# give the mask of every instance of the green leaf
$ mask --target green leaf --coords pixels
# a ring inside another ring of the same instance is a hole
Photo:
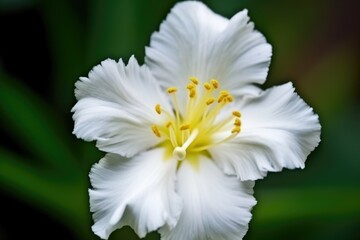
[[[259,203],[256,207],[256,221],[262,222],[283,221],[296,218],[303,219],[326,218],[344,218],[354,216],[358,216],[360,213],[360,196],[358,189],[352,188],[324,187],[312,188],[300,188],[276,190],[277,189],[265,190],[256,190],[256,196]]]
[[[32,162],[11,153],[4,149],[0,148],[0,185],[2,190],[6,190],[18,198],[35,206],[54,218],[60,220],[77,234],[82,236],[86,235],[87,229],[90,224],[89,219],[87,193],[86,175],[80,173],[77,175],[67,175],[57,172],[53,172],[43,169],[38,169],[24,162]]]
[[[60,1],[56,0],[44,0],[40,6],[44,19],[45,26],[49,35],[49,42],[54,69],[52,78],[53,82],[52,87],[54,97],[56,102],[62,107],[61,110],[69,111],[75,99],[74,96],[74,84],[77,80],[85,71],[84,66],[85,38],[86,40],[85,29],[80,20],[81,15],[76,12],[72,3],[75,4],[71,1],[65,0]]]
[[[51,165],[67,171],[78,169],[77,159],[72,152],[69,146],[70,141],[66,133],[70,131],[64,127],[57,117],[57,113],[53,111],[36,96],[14,79],[0,72],[0,107],[1,121],[4,128],[9,134],[15,140],[23,147],[31,152],[36,157]]]
[[[159,5],[159,1],[153,0],[144,1],[142,0],[125,0],[119,1],[115,0],[103,1],[99,1],[93,0],[89,11],[91,30],[89,36],[89,40],[88,55],[87,59],[90,66],[97,64],[102,60],[109,58],[117,59],[122,58],[126,59],[133,55],[135,55],[139,62],[143,62],[145,45],[149,45],[149,40],[152,32],[158,29],[161,21],[164,18],[175,1],[163,1]]]
[[[255,195],[258,203],[253,210],[253,218],[250,223],[249,231],[245,239],[292,239],[296,240],[309,239],[352,239],[356,234],[357,227],[353,228],[360,219],[360,204],[360,195],[357,188],[345,187],[322,186],[322,187],[296,187],[289,189],[277,189],[273,188],[261,189],[255,189]],[[335,236],[341,236],[341,238],[336,238]]]
[[[29,7],[33,5],[38,1],[36,0],[0,0],[0,11],[18,10]]]

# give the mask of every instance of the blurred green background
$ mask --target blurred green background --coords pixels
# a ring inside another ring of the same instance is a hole
[[[141,63],[144,56],[144,47],[148,45],[151,33],[158,29],[159,25],[176,1],[154,0],[89,1],[15,0],[0,0],[0,116],[2,143],[0,149],[0,199],[2,207],[0,221],[0,239],[21,239],[21,233],[36,239],[99,239],[91,233],[92,220],[89,212],[87,190],[89,186],[88,175],[91,165],[99,160],[103,154],[96,149],[94,143],[86,143],[71,134],[73,125],[70,110],[76,101],[73,94],[75,80],[80,76],[86,76],[93,66],[105,58],[128,59],[133,53]],[[290,81],[294,82],[297,91],[319,114],[322,127],[322,143],[310,156],[304,170],[286,170],[280,173],[269,174],[264,180],[258,181],[254,191],[259,204],[253,210],[253,217],[246,240],[261,239],[360,239],[360,79],[360,9],[358,0],[330,1],[230,0],[206,0],[206,4],[216,12],[229,17],[246,7],[252,20],[273,46],[273,58],[266,87]],[[139,239],[130,228],[124,228],[111,235],[110,239]],[[158,233],[151,233],[145,239],[159,239]],[[53,232],[49,237],[44,230]]]

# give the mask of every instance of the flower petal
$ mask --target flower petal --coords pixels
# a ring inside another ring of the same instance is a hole
[[[159,103],[166,109],[171,109],[168,101],[149,71],[145,66],[140,67],[133,56],[126,67],[121,59],[118,63],[112,60],[105,60],[91,71],[88,78],[82,78],[76,84],[76,88],[75,92],[78,102],[72,110],[74,113],[73,117],[75,122],[74,134],[88,141],[96,140],[98,148],[104,151],[115,153],[128,157],[130,157],[159,143],[160,139],[155,136],[151,129],[151,125],[158,123],[161,119],[154,110],[154,106]]]
[[[249,22],[249,18],[247,14],[247,10],[243,10],[231,18],[226,28],[218,38],[211,56],[209,58],[210,60],[209,65],[212,72],[210,76],[217,78],[223,84],[222,88],[227,89],[234,95],[240,96],[246,94],[260,93],[260,89],[252,84],[263,84],[266,80],[272,54],[272,46],[266,42],[265,37],[259,32],[255,30],[253,22]]]
[[[150,68],[156,79],[160,81],[163,87],[176,86],[183,88],[187,83],[189,76],[196,76],[202,81],[208,81],[213,78],[219,80],[223,88],[231,90],[233,94],[243,94],[249,91],[252,93],[254,89],[253,83],[261,83],[265,82],[272,52],[271,45],[268,44],[262,34],[254,30],[254,24],[248,21],[247,10],[240,12],[229,20],[221,16],[214,13],[200,2],[190,1],[177,4],[160,27],[160,30],[152,35],[150,45],[146,50],[146,63]]]
[[[172,228],[176,223],[181,211],[182,204],[181,200],[175,192],[175,181],[176,161],[168,160],[164,160],[164,149],[157,148],[140,154],[129,160],[122,159],[119,155],[113,154],[107,154],[99,163],[94,165],[90,174],[91,183],[94,189],[89,189],[91,211],[94,212],[93,216],[95,223],[92,228],[95,233],[100,237],[104,239],[108,238],[111,232],[125,225],[130,225],[140,237],[144,237],[147,233],[155,230],[164,225]]]
[[[251,216],[250,210],[257,203],[252,195],[253,191],[254,182],[251,181],[243,182],[238,181],[235,177],[227,176],[215,165],[213,161],[204,157],[200,159],[198,169],[194,168],[188,161],[184,161],[180,167],[178,173],[177,191],[183,200],[183,209],[177,224],[171,231],[165,227],[159,230],[164,240],[181,240],[185,239],[190,240],[227,240],[241,239],[246,234]]]
[[[284,168],[304,168],[304,162],[311,151],[313,151],[320,141],[320,131],[321,127],[319,123],[318,117],[313,111],[295,92],[291,82],[277,87],[274,87],[264,92],[258,97],[249,97],[244,99],[238,106],[242,113],[242,125],[240,134],[231,141],[214,146],[209,151],[219,166],[228,174],[235,174],[242,180],[254,180],[265,177],[268,171],[280,171]]]

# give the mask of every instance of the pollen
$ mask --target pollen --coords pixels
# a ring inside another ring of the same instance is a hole
[[[204,83],[204,88],[207,90],[211,90],[212,86],[210,83]]]
[[[222,101],[228,96],[224,95],[220,95],[218,98],[218,103],[224,102]]]
[[[197,89],[193,88],[189,90],[189,96],[190,98],[194,98],[196,95],[196,90]]]
[[[194,87],[195,89],[195,85],[193,83],[189,83],[186,88],[189,90],[193,89]]]
[[[215,102],[215,98],[212,97],[210,98],[206,101],[206,105],[209,105]]]
[[[160,138],[161,136],[160,132],[157,126],[156,125],[152,125],[152,127],[151,127],[153,132],[156,136]]]
[[[241,127],[237,126],[233,128],[231,132],[232,134],[236,134],[240,132],[240,128]]]
[[[218,81],[215,79],[211,79],[210,82],[214,88],[214,89],[218,89],[219,85]]]
[[[161,112],[161,108],[160,104],[156,104],[155,109],[156,112],[160,115],[162,111]]]
[[[169,87],[167,90],[167,91],[169,94],[177,92],[178,89],[175,87]]]
[[[239,118],[235,118],[234,123],[235,126],[239,126],[240,127],[241,126],[241,122]]]
[[[232,114],[236,117],[240,118],[241,117],[241,113],[238,111],[233,111]]]
[[[191,77],[188,79],[196,85],[198,85],[199,81],[198,78],[194,77]]]
[[[172,127],[173,123],[172,122],[168,122],[166,125],[167,129],[168,128]]]
[[[220,93],[220,95],[224,95],[225,96],[229,95],[229,92],[226,90],[221,90]]]
[[[229,96],[232,101],[232,96],[230,95],[228,91],[224,90],[220,91],[220,93],[218,99],[218,103],[225,102],[229,99],[228,98]]]
[[[233,97],[230,95],[229,94],[226,98],[227,102],[233,102]]]
[[[190,124],[184,124],[180,126],[180,129],[181,131],[186,130],[190,128]]]

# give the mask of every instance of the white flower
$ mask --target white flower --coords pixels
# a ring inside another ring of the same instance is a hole
[[[318,117],[294,91],[293,85],[289,83],[263,91],[256,85],[265,83],[272,51],[262,34],[256,31],[245,10],[237,14],[229,20],[214,13],[200,2],[183,2],[176,5],[161,26],[159,31],[152,34],[150,47],[146,48],[145,65],[140,66],[132,56],[127,66],[121,61],[106,60],[92,70],[87,78],[82,78],[76,84],[77,103],[74,107],[75,135],[88,141],[96,140],[98,148],[109,153],[98,163],[93,166],[90,177],[93,189],[89,190],[91,210],[94,220],[93,231],[103,239],[107,239],[113,230],[129,224],[141,238],[151,231],[159,230],[163,239],[179,240],[204,239],[241,239],[246,233],[251,216],[250,210],[257,203],[252,195],[253,181],[264,177],[268,171],[279,171],[283,168],[303,168],[306,157],[318,145],[320,132]]]

